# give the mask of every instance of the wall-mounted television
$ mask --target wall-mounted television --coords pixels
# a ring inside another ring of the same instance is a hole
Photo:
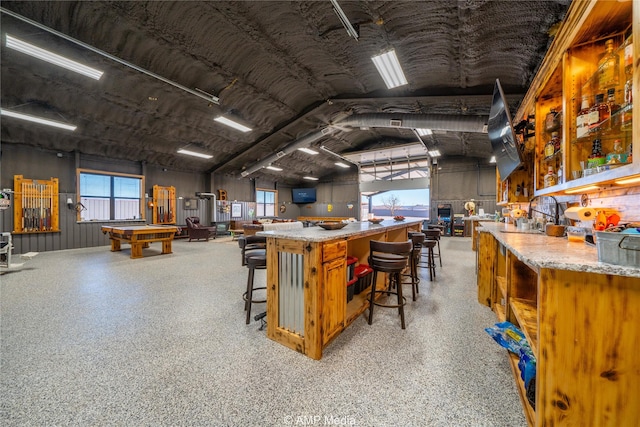
[[[292,188],[292,202],[297,204],[312,203],[316,202],[316,188]]]
[[[506,180],[512,172],[516,170],[522,163],[522,155],[518,146],[507,102],[502,88],[499,79],[496,79],[490,111],[487,129],[492,148],[493,155],[495,156],[497,165],[501,180]]]

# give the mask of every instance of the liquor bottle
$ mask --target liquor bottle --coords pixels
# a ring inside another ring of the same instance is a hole
[[[581,138],[587,136],[589,132],[589,112],[590,108],[589,101],[587,96],[583,96],[582,100],[581,109],[578,113],[576,117],[576,137]]]
[[[595,104],[590,109],[588,114],[589,128],[590,132],[597,132],[601,131],[601,123],[608,119],[610,115],[609,107],[604,101],[604,93],[596,94],[595,100]]]
[[[619,79],[618,75],[619,63],[619,56],[614,51],[613,39],[610,39],[605,42],[605,53],[603,57],[599,62],[598,67],[598,78],[599,88],[604,91],[609,88],[617,86]]]
[[[548,168],[548,172],[547,173],[544,177],[544,188],[547,188],[556,185],[557,181],[557,176],[554,172],[553,166],[550,165]]]
[[[592,151],[588,158],[587,163],[587,168],[590,169],[594,168],[605,163],[606,159],[602,152],[602,144],[600,139],[594,139],[592,145]]]
[[[557,139],[558,132],[553,132],[552,137],[545,145],[544,150],[544,158],[548,158],[553,156],[555,152],[554,135]]]
[[[561,140],[559,136],[558,132],[553,132],[551,141],[553,142],[554,148],[554,153],[556,153],[560,151],[561,147]]]
[[[630,130],[632,125],[633,103],[632,97],[633,81],[633,45],[631,37],[630,35],[625,44],[624,55],[625,75],[626,83],[625,81],[624,91],[623,106],[624,110],[620,119],[620,126],[622,130]]]
[[[607,104],[609,111],[610,122],[608,126],[605,127],[608,129],[614,129],[619,125],[620,119],[615,113],[620,109],[620,105],[616,104],[615,96],[616,88],[611,88],[607,90]]]

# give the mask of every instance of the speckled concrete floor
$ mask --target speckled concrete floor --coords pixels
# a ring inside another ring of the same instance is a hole
[[[266,338],[256,322],[245,326],[242,298],[247,272],[240,264],[237,242],[223,241],[198,242],[174,241],[174,254],[160,255],[159,243],[153,244],[142,259],[130,260],[128,247],[116,254],[104,247],[43,253],[25,264],[22,270],[1,275],[1,343],[0,422],[6,426],[90,425],[147,426],[171,425],[224,426],[348,425],[373,426],[522,426],[526,424],[506,355],[482,329],[496,322],[492,312],[477,303],[473,252],[468,238],[443,238],[444,265],[435,283],[423,279],[419,301],[407,303],[407,329],[401,331],[396,309],[377,309],[371,327],[362,316],[326,349],[322,361],[311,360]],[[257,280],[264,280],[264,272],[258,272]]]

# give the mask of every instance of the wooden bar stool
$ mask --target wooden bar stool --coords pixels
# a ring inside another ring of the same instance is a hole
[[[244,238],[244,243],[242,247],[242,255],[241,264],[242,266],[246,265],[246,258],[251,255],[262,255],[266,254],[266,237],[262,236],[251,235]]]
[[[423,243],[425,239],[424,233],[418,232],[409,232],[408,235],[412,243],[412,249],[409,263],[410,265],[410,274],[402,274],[403,277],[411,278],[412,292],[413,301],[416,301],[416,296],[419,292],[419,286],[420,279],[418,275],[417,269],[421,256]],[[402,282],[404,284],[410,282]]]
[[[411,241],[401,242],[387,242],[370,240],[370,248],[369,265],[373,270],[372,287],[369,299],[369,312],[368,325],[372,324],[373,309],[375,305],[392,308],[398,308],[401,319],[401,328],[405,329],[404,307],[406,300],[402,294],[402,287],[400,275],[406,267],[411,254],[413,245]],[[376,290],[377,276],[378,272],[389,274],[389,286],[388,290]],[[397,295],[397,304],[385,304],[376,302],[375,299],[376,294]],[[395,285],[395,292],[390,290]]]
[[[434,258],[438,258],[440,267],[442,267],[442,264],[440,248],[440,240],[442,233],[440,226],[436,227],[430,228],[422,231],[425,233],[427,239],[436,240],[437,242],[436,246],[437,248],[437,254],[434,247]]]
[[[254,287],[254,277],[256,269],[266,269],[267,263],[266,258],[266,254],[249,254],[246,258],[246,264],[249,271],[248,275],[246,292],[242,295],[245,302],[246,320],[246,324],[250,324],[251,309],[252,303],[265,303],[267,299],[253,299],[253,291],[258,290],[266,289],[266,287]]]
[[[436,277],[434,250],[437,244],[437,240],[428,239],[428,238],[423,241],[422,246],[427,249],[426,254],[422,252],[418,261],[417,266],[430,269],[429,270],[430,281],[433,281]],[[426,258],[426,261],[419,261],[424,258]]]

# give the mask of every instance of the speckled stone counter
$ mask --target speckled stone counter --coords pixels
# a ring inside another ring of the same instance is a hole
[[[407,218],[403,221],[395,221],[391,219],[385,220],[379,224],[374,224],[367,221],[348,223],[344,228],[337,230],[326,230],[318,226],[314,226],[301,229],[291,230],[285,230],[261,231],[256,234],[267,237],[308,242],[325,242],[337,239],[352,238],[358,238],[380,233],[381,231],[388,230],[401,229],[408,226],[422,223],[423,218]]]
[[[539,231],[518,232],[514,225],[494,222],[481,222],[479,232],[489,232],[502,244],[514,254],[518,259],[536,270],[543,268],[564,270],[634,277],[640,277],[640,268],[630,267],[598,262],[597,247],[578,242],[569,242],[566,237],[551,237]]]

